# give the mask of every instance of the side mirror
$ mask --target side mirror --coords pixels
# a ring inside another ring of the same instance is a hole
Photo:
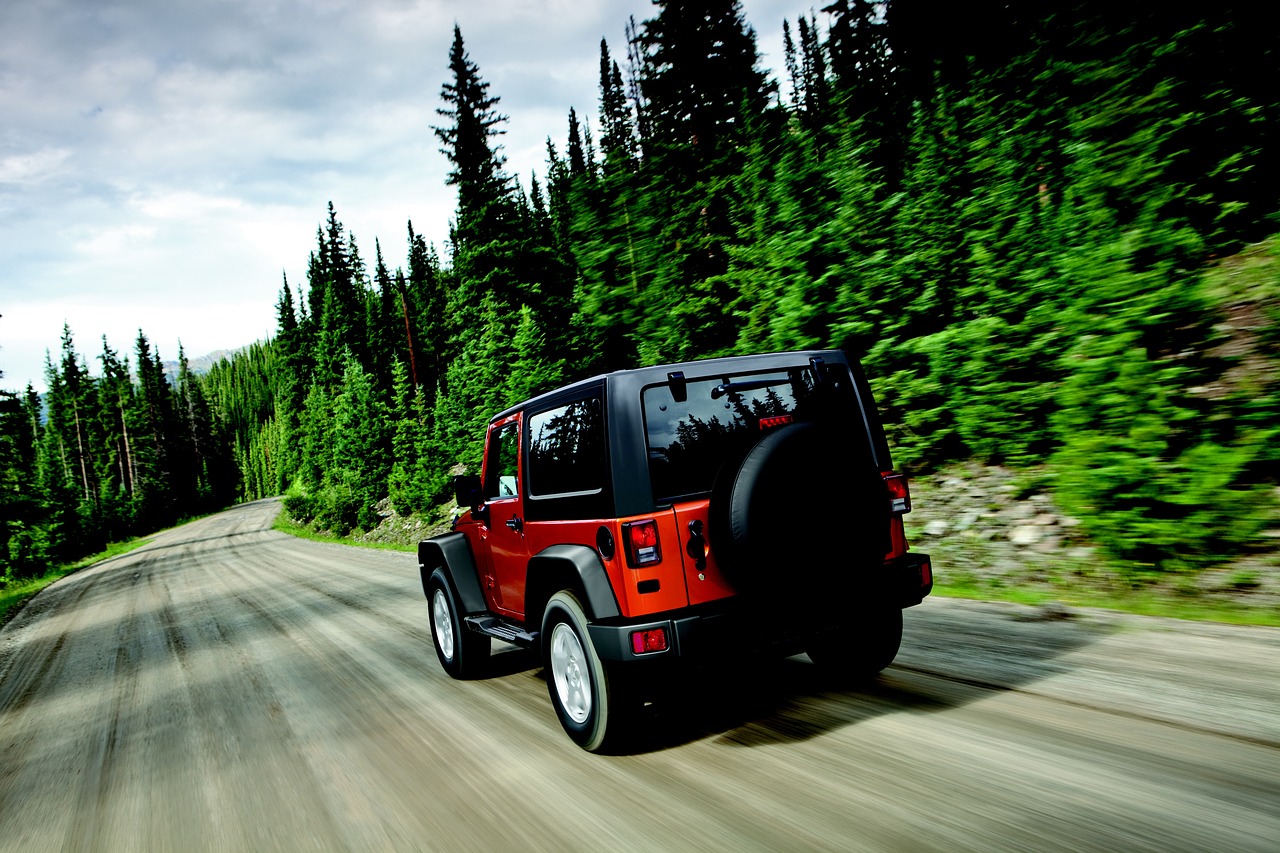
[[[454,489],[455,499],[458,505],[470,509],[475,509],[484,503],[480,476],[472,474],[463,474],[454,476]]]

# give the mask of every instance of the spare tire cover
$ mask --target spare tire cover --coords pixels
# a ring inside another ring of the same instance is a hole
[[[763,593],[793,601],[799,596],[811,601],[837,589],[814,589],[814,584],[846,586],[883,561],[889,545],[889,500],[884,480],[868,453],[865,442],[845,431],[810,423],[794,423],[769,431],[740,458],[727,461],[716,477],[709,505],[708,536],[718,565],[727,580],[742,594]]]

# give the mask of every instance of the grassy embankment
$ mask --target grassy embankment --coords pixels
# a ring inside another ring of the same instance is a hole
[[[318,531],[295,521],[282,509],[273,524],[273,529],[310,541],[334,543],[359,547],[410,552],[416,552],[418,542],[396,541],[372,541],[354,536],[342,537],[328,531]]]
[[[102,561],[131,551],[152,541],[153,537],[138,537],[126,541],[109,544],[105,550],[72,563],[50,569],[41,577],[12,582],[0,590],[0,626],[4,625],[12,616],[17,614],[23,604],[46,587],[66,576],[96,564]]]

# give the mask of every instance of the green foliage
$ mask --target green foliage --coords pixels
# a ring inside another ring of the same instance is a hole
[[[447,488],[447,471],[434,462],[430,438],[431,434],[426,397],[421,388],[415,388],[408,382],[403,362],[396,361],[393,366],[393,385],[398,388],[393,413],[392,462],[388,485],[388,495],[395,510],[401,515],[420,514],[431,510],[435,498]]]
[[[1082,339],[1067,356],[1072,374],[1062,388],[1062,407],[1055,419],[1063,441],[1053,460],[1057,473],[1056,492],[1065,509],[1079,516],[1092,536],[1122,561],[1120,565],[1132,574],[1143,569],[1184,570],[1218,562],[1223,554],[1237,553],[1254,542],[1268,515],[1268,494],[1244,475],[1258,454],[1261,435],[1245,435],[1228,444],[1215,440],[1209,427],[1179,398],[1178,366],[1151,360],[1138,343],[1139,334],[1131,332]]]
[[[58,362],[47,361],[47,392],[42,401],[29,387],[24,395],[0,391],[0,585],[41,576],[53,565],[70,563],[113,542],[225,504],[234,498],[239,474],[234,464],[231,438],[180,351],[177,382],[170,381],[146,337],[140,333],[136,343],[137,381],[131,379],[129,365],[103,339],[102,374],[96,377],[76,349],[70,328],[64,328]]]
[[[386,408],[375,396],[374,383],[350,354],[344,372],[342,390],[334,402],[332,464],[325,472],[326,485],[340,492],[334,499],[335,504],[346,502],[354,505],[355,525],[367,530],[377,525],[376,503],[386,494],[386,483],[390,468],[390,444],[387,426]]]
[[[68,575],[99,562],[128,552],[149,543],[151,539],[131,538],[126,541],[114,542],[102,551],[81,557],[73,562],[52,567],[41,558],[27,572],[17,572],[7,577],[0,577],[0,627],[17,613],[22,604],[46,587]]]

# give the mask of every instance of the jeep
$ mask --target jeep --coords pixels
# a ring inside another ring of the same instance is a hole
[[[420,542],[418,556],[436,653],[447,674],[463,680],[484,674],[494,638],[539,652],[553,707],[568,737],[590,752],[611,748],[624,739],[633,715],[675,667],[752,654],[808,655],[813,663],[846,680],[874,677],[895,658],[902,638],[902,609],[919,603],[933,588],[929,556],[909,551],[901,516],[911,509],[907,480],[895,471],[870,390],[859,364],[839,350],[825,350],[717,358],[613,372],[567,385],[496,413],[488,423],[481,473],[454,477],[460,513],[451,532]]]

